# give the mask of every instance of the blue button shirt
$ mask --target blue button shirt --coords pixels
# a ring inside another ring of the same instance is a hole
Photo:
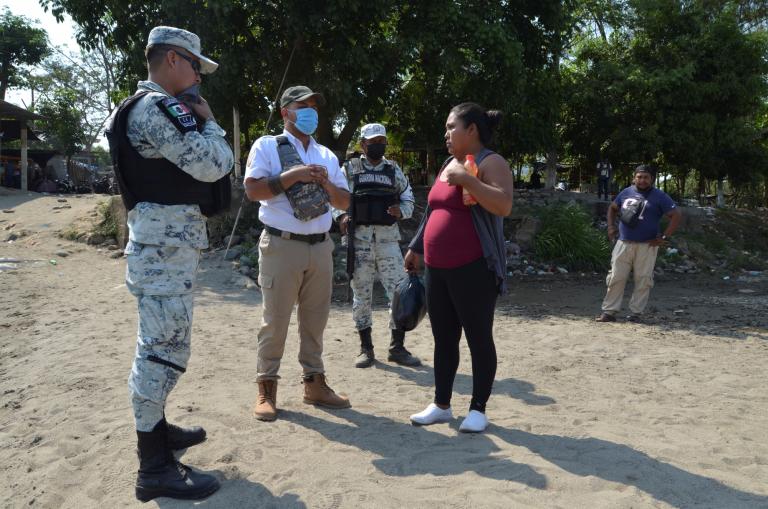
[[[652,240],[658,236],[660,219],[677,206],[670,196],[655,187],[651,187],[649,191],[642,193],[633,185],[622,190],[616,197],[614,201],[620,211],[623,202],[627,199],[645,199],[647,203],[636,227],[630,228],[619,220],[619,239],[624,241],[645,242]]]

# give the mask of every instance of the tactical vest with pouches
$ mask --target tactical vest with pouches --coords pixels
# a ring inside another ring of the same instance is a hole
[[[329,197],[326,191],[317,183],[296,182],[284,192],[293,210],[294,217],[302,221],[308,221],[329,212]],[[278,154],[281,165],[281,173],[285,172],[296,166],[301,166],[305,164],[301,159],[296,149],[285,135],[276,136]]]
[[[386,161],[382,170],[367,170],[363,164],[360,158],[349,159],[348,166],[351,172],[351,178],[353,185],[351,211],[356,225],[393,225],[398,220],[393,216],[386,212],[390,206],[399,204],[399,195],[397,189],[395,166]]]
[[[138,202],[147,202],[168,205],[198,205],[203,215],[209,217],[228,210],[231,198],[231,186],[229,173],[217,181],[212,183],[197,180],[170,161],[163,158],[144,158],[130,143],[127,136],[127,122],[130,111],[148,92],[144,91],[136,94],[123,101],[118,107],[111,124],[106,130],[115,174],[120,190],[121,197],[127,210],[132,210]]]

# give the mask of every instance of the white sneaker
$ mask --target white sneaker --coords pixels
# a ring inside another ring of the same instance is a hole
[[[473,433],[483,432],[488,426],[488,417],[483,413],[475,410],[471,410],[462,422],[459,429],[460,432]]]
[[[451,408],[443,409],[431,402],[426,409],[421,412],[411,415],[410,418],[411,422],[418,425],[428,425],[436,423],[442,423],[447,422],[453,419]]]

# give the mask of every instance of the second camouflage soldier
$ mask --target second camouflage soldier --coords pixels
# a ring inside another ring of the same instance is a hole
[[[390,306],[395,287],[405,275],[403,268],[403,256],[399,245],[400,235],[397,220],[411,218],[414,207],[413,192],[406,177],[397,164],[384,158],[387,142],[385,126],[377,123],[364,125],[361,131],[361,145],[364,155],[350,159],[343,165],[352,196],[352,202],[348,211],[335,210],[334,215],[339,222],[342,234],[347,234],[348,250],[348,266],[353,294],[353,317],[361,342],[361,351],[355,362],[356,367],[364,368],[372,365],[375,359],[372,338],[372,295],[374,282],[377,275],[385,289]],[[387,360],[408,366],[420,366],[420,360],[409,353],[404,346],[405,331],[397,329],[390,317],[391,341]]]

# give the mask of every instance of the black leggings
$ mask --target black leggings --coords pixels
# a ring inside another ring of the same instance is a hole
[[[497,366],[496,352],[492,334],[495,306],[498,291],[495,276],[488,268],[484,257],[455,269],[442,269],[426,266],[425,279],[428,311],[435,343],[434,352],[435,404],[450,405],[453,385],[459,362],[459,343],[463,327],[472,358],[473,389],[470,410],[485,412],[485,405],[490,396]]]

